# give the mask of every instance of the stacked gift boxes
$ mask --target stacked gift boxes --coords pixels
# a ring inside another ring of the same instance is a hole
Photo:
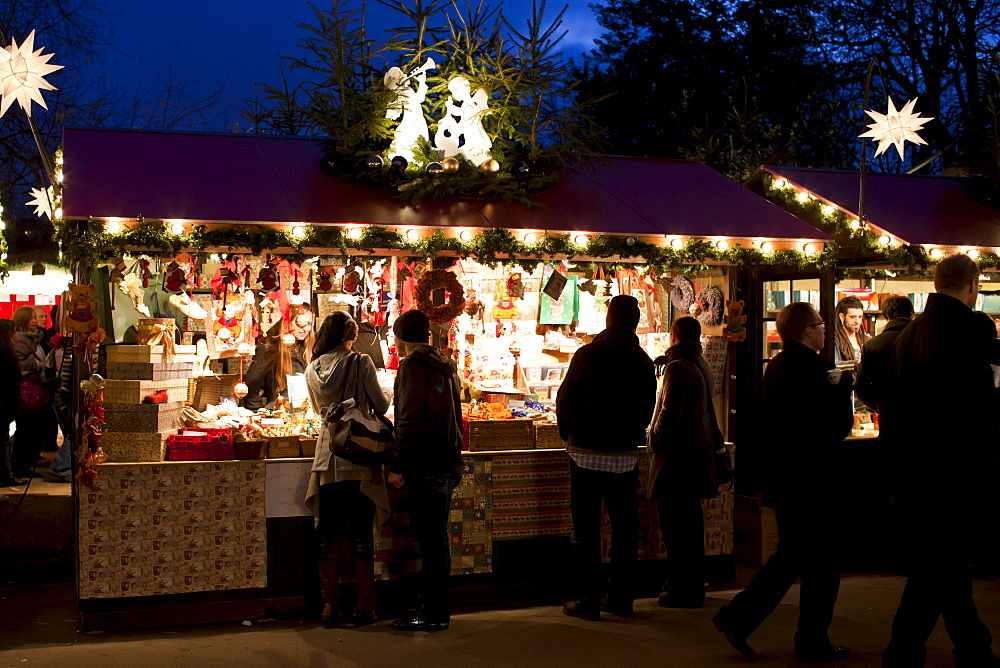
[[[173,354],[166,354],[161,346],[154,347],[143,345],[113,345],[106,348],[107,375],[104,394],[105,422],[101,442],[110,462],[156,462],[165,461],[167,436],[181,426],[181,414],[187,395],[188,378],[193,374],[196,358],[194,346],[176,346]],[[144,397],[159,394],[160,403],[143,403]]]

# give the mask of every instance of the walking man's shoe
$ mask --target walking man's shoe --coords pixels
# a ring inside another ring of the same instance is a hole
[[[564,602],[563,610],[564,614],[590,621],[601,621],[600,609],[595,605],[587,605],[578,600]]]
[[[731,630],[727,626],[722,615],[724,608],[712,618],[714,625],[724,636],[729,645],[742,654],[749,660],[755,660],[755,651],[747,644],[747,639],[736,634]]]

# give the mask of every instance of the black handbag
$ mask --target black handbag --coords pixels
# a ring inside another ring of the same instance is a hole
[[[350,352],[346,363],[348,366],[339,402],[331,406],[326,413],[325,421],[330,432],[330,446],[332,454],[354,464],[375,468],[383,465],[387,462],[395,442],[393,425],[385,416],[377,413],[371,409],[365,390],[360,384],[360,357],[358,353]],[[365,397],[365,406],[359,406],[353,397],[345,399],[348,387],[354,386],[354,396]]]

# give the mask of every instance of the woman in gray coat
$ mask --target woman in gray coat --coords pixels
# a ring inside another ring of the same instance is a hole
[[[333,455],[330,442],[330,429],[322,428],[319,434],[306,501],[317,519],[316,529],[319,551],[319,576],[324,603],[323,618],[330,628],[349,621],[358,626],[376,622],[377,594],[374,581],[373,522],[377,517],[380,524],[388,518],[390,513],[382,467],[374,468],[354,464]],[[318,415],[324,415],[330,407],[353,397],[358,406],[368,405],[375,413],[384,414],[390,403],[390,395],[382,391],[377,381],[376,370],[369,356],[350,351],[358,332],[357,323],[344,312],[335,312],[326,318],[317,337],[311,362],[305,372],[311,404]],[[339,578],[352,569],[354,575],[357,595],[353,616],[347,620],[340,609]]]

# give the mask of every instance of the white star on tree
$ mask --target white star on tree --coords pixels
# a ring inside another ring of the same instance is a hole
[[[26,203],[29,206],[35,206],[35,214],[39,217],[46,216],[51,220],[53,219],[52,204],[54,200],[54,192],[51,186],[44,189],[32,188],[30,192],[34,199]]]
[[[869,137],[879,142],[875,155],[876,157],[887,150],[890,145],[895,145],[901,161],[904,157],[904,143],[908,140],[914,143],[926,145],[926,142],[915,133],[923,129],[922,125],[934,117],[921,118],[919,114],[912,111],[918,98],[911,100],[905,104],[901,110],[897,111],[891,98],[888,98],[888,114],[883,114],[870,110],[865,111],[876,122],[868,125],[869,130],[858,136],[862,138]]]
[[[42,55],[43,48],[34,51],[35,32],[33,30],[19,47],[14,39],[12,44],[0,50],[0,94],[3,98],[0,102],[0,117],[4,114],[16,99],[27,115],[31,117],[31,102],[34,101],[47,109],[40,90],[57,90],[45,80],[44,76],[64,67],[47,63],[53,54]]]

